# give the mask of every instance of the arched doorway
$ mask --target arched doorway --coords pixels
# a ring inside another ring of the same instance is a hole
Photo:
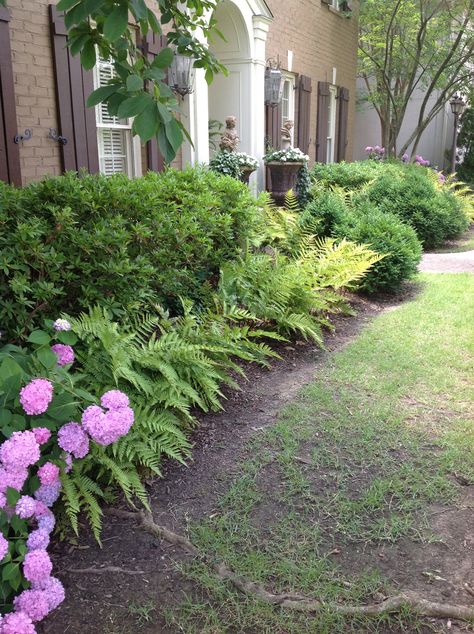
[[[210,49],[228,70],[228,75],[218,74],[209,87],[209,119],[224,123],[227,116],[236,115],[239,134],[241,140],[239,150],[251,153],[252,148],[251,137],[252,130],[251,111],[251,62],[250,39],[246,24],[242,14],[238,7],[230,0],[223,0],[217,7],[214,14],[219,31],[223,34],[225,41],[215,35],[210,43]]]
[[[264,91],[265,43],[269,25],[272,16],[263,0],[222,0],[215,9],[214,16],[219,30],[224,36],[224,40],[215,35],[209,44],[210,49],[228,70],[228,75],[217,74],[209,88],[208,110],[209,120],[216,120],[225,124],[225,117],[232,115],[236,116],[240,140],[239,150],[250,154],[260,160],[264,152]],[[263,168],[257,173],[257,179],[253,179],[253,187],[263,188]]]

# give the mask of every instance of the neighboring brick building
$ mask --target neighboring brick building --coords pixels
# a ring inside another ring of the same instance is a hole
[[[261,158],[267,145],[279,146],[281,122],[288,118],[295,120],[294,142],[309,154],[312,160],[352,159],[355,98],[357,35],[357,6],[355,0],[350,12],[337,10],[338,0],[222,0],[217,7],[218,22],[228,41],[210,45],[230,70],[229,77],[219,76],[209,90],[200,69],[196,74],[195,92],[183,100],[183,119],[194,141],[193,146],[185,145],[176,162],[177,166],[192,162],[206,162],[209,158],[208,119],[234,114],[238,116],[242,150]],[[94,73],[83,73],[77,59],[69,57],[66,47],[66,34],[62,20],[48,0],[8,0],[8,9],[0,9],[0,180],[23,184],[49,174],[58,175],[65,169],[87,168],[91,171],[125,171],[133,176],[149,169],[160,169],[161,161],[153,143],[142,149],[132,137],[126,123],[112,120],[104,109],[96,111],[84,108],[84,100],[94,85],[106,80],[111,70],[105,61]],[[264,81],[265,65],[269,59],[280,60],[285,80],[282,104],[274,110],[264,106]],[[150,41],[149,55],[160,49],[160,43]],[[32,138],[14,143],[27,130],[31,130]],[[259,186],[263,187],[263,170],[259,170]]]

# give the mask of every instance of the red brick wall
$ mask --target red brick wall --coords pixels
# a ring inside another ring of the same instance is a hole
[[[23,183],[38,179],[47,174],[61,174],[59,144],[48,138],[49,128],[58,128],[56,108],[53,61],[48,13],[48,0],[8,0],[11,16],[10,29],[19,133],[28,127],[34,131],[31,140],[20,145],[20,154]],[[266,0],[275,18],[270,28],[267,45],[267,58],[279,55],[285,69],[288,49],[294,52],[293,72],[309,75],[313,81],[313,90],[311,112],[311,157],[315,155],[317,87],[318,80],[331,81],[333,67],[337,67],[337,84],[349,88],[351,97],[348,158],[352,156],[354,116],[357,37],[357,17],[344,18],[331,10],[319,0]]]
[[[350,90],[350,106],[349,111],[347,160],[352,159],[354,130],[358,24],[357,19],[358,2],[353,2],[353,16],[348,18],[330,8],[319,0],[267,0],[267,4],[275,17],[270,29],[267,42],[267,57],[276,58],[279,54],[282,64],[282,68],[287,69],[288,50],[293,51],[293,72],[311,77],[313,90],[311,104],[310,156],[314,160],[315,154],[317,107],[317,81],[332,81],[333,66],[337,68],[337,84]]]

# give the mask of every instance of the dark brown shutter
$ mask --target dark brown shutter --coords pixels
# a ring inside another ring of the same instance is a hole
[[[265,151],[266,153],[272,150],[277,150],[281,149],[282,112],[281,103],[280,105],[273,107],[266,105],[265,108]],[[266,179],[267,189],[270,189],[271,181],[270,171],[267,167],[266,172]]]
[[[143,43],[143,53],[151,63],[157,54],[164,48],[167,46],[167,40],[165,36],[156,34],[150,30],[147,35]],[[149,171],[162,172],[164,169],[165,164],[162,154],[160,153],[156,137],[148,141],[146,145],[147,166]]]
[[[303,152],[307,154],[309,150],[310,139],[311,105],[312,82],[310,77],[301,75],[298,84],[298,110],[297,133],[297,145]]]
[[[21,182],[21,173],[19,151],[19,146],[13,142],[17,132],[16,110],[9,28],[10,15],[5,7],[0,7],[0,180],[20,186]]]
[[[316,161],[324,163],[327,161],[327,138],[329,118],[330,90],[330,84],[327,82],[318,82],[318,96],[317,119],[317,130],[316,153]]]
[[[341,87],[338,91],[338,120],[337,143],[336,149],[337,151],[337,160],[338,162],[346,160],[346,149],[348,142],[348,120],[349,98],[349,90]]]
[[[281,104],[275,107],[265,106],[265,151],[276,150],[281,149],[282,110]]]
[[[68,141],[61,145],[61,152],[63,169],[77,171],[84,168],[91,172],[99,172],[99,166],[96,121],[94,108],[87,108],[86,103],[88,97],[94,89],[93,72],[84,70],[81,65],[79,56],[72,57],[67,46],[67,30],[65,26],[63,14],[58,12],[54,5],[49,5],[51,32],[55,72],[57,105],[59,128],[58,133]]]

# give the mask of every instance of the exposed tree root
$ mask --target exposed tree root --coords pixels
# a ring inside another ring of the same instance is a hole
[[[93,567],[89,567],[80,569],[74,568],[70,568],[66,569],[66,572],[77,574],[94,574],[99,575],[103,574],[116,573],[131,575],[144,575],[146,572],[139,570],[130,570],[122,568],[115,566],[106,566],[101,568]]]
[[[474,620],[474,607],[442,603],[426,600],[416,592],[408,591],[404,592],[378,603],[363,605],[343,605],[331,602],[325,602],[292,593],[274,594],[266,590],[263,586],[237,574],[224,564],[214,564],[186,538],[171,531],[155,522],[151,513],[146,511],[133,512],[117,509],[107,509],[108,513],[114,516],[138,521],[140,527],[157,538],[162,539],[180,548],[189,554],[202,560],[214,570],[218,577],[229,582],[244,594],[258,598],[265,603],[296,611],[308,613],[316,613],[322,610],[329,610],[339,614],[354,616],[362,615],[371,616],[378,616],[385,613],[397,612],[403,607],[409,607],[420,615],[438,618],[449,618],[461,620]]]

